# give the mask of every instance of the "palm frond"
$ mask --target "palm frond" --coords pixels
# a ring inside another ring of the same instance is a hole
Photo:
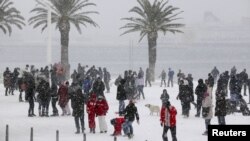
[[[4,32],[5,35],[7,32],[4,26],[2,25],[0,25],[0,29]]]
[[[51,19],[52,17],[52,23],[56,23],[56,28],[60,27],[61,23],[62,24],[60,19],[63,19],[63,22],[69,23],[74,25],[80,34],[81,32],[81,25],[85,26],[86,28],[86,24],[89,24],[95,27],[99,27],[97,23],[88,16],[86,15],[94,14],[98,14],[98,12],[94,11],[82,11],[86,8],[84,7],[92,6],[96,6],[96,4],[94,3],[89,2],[89,0],[48,0],[51,8],[53,9],[52,14]],[[47,21],[47,5],[43,3],[39,2],[38,1],[39,7],[35,8],[31,11],[31,13],[35,13],[35,16],[34,16],[29,19],[29,23],[33,25],[33,23],[35,28],[41,26],[39,25],[43,25],[42,30],[46,29],[47,25],[46,25],[45,21]]]
[[[127,29],[127,31],[123,32],[121,35],[127,34],[128,33],[140,31],[140,41],[147,35],[153,33],[161,32],[164,32],[164,35],[166,32],[177,33],[181,33],[182,31],[178,29],[184,26],[184,24],[174,23],[172,22],[177,20],[182,19],[178,17],[183,11],[178,12],[179,8],[169,5],[169,2],[164,0],[154,0],[152,4],[151,4],[149,0],[137,0],[139,7],[137,5],[128,11],[136,14],[140,17],[135,17],[123,18],[120,20],[124,20],[129,22],[120,28],[121,29]]]
[[[25,26],[24,19],[25,18],[21,16],[19,11],[14,7],[12,7],[13,4],[14,3],[9,0],[0,0],[0,27],[4,34],[9,33],[10,36],[12,32],[12,25],[16,26],[17,28],[22,29],[22,26]]]

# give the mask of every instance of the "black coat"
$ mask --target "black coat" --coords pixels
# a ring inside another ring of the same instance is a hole
[[[224,82],[223,84],[223,79],[224,78],[220,77],[217,84],[216,96],[216,101],[215,112],[215,116],[226,116],[226,98],[225,100],[226,94],[226,88]]]
[[[47,102],[50,98],[50,90],[49,83],[44,80],[42,80],[37,87],[36,91],[38,92],[38,99],[45,102],[46,100]]]
[[[208,78],[208,85],[211,87],[215,86],[214,85],[214,78],[210,75]]]
[[[121,113],[121,114],[125,114],[124,118],[125,116],[125,120],[126,119],[130,121],[134,121],[136,117],[136,120],[139,120],[139,115],[137,109],[137,107],[133,104],[135,103],[130,103],[130,104],[126,106],[125,110],[122,112]]]
[[[84,115],[84,104],[85,98],[83,94],[82,93],[81,87],[77,85],[73,86],[70,86],[69,89],[69,94],[71,101],[71,106],[73,110],[73,116],[76,117],[80,117]]]
[[[51,97],[53,100],[58,100],[58,92],[57,94],[58,89],[56,84],[52,84],[50,91]]]
[[[104,84],[101,80],[101,82],[95,81],[93,85],[93,92],[98,96],[100,95],[104,96],[105,85]]]
[[[179,95],[178,96],[181,101],[185,103],[194,101],[194,99],[193,95],[190,90],[190,87],[187,85],[180,85],[179,88]]]
[[[127,96],[124,84],[119,84],[117,88],[117,94],[116,99],[119,100],[126,100],[127,98]]]
[[[203,83],[199,83],[196,88],[195,91],[196,96],[197,94],[197,102],[198,100],[202,101],[204,94],[207,90],[207,86]]]

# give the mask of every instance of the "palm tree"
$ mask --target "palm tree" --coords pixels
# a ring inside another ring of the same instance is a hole
[[[61,62],[65,68],[66,70],[66,76],[69,76],[69,64],[68,53],[69,37],[70,27],[72,24],[76,27],[77,31],[81,34],[81,27],[82,25],[86,27],[86,24],[94,25],[92,26],[96,27],[98,26],[97,23],[92,20],[88,15],[89,14],[98,14],[98,12],[94,11],[83,11],[81,10],[89,6],[95,6],[97,5],[88,1],[90,0],[47,0],[48,3],[43,3],[38,0],[36,0],[38,4],[39,5],[30,12],[37,14],[29,19],[29,24],[33,24],[33,28],[37,27],[42,26],[42,32],[47,26],[47,20],[48,14],[47,5],[50,5],[51,11],[51,24],[56,23],[56,28],[60,30],[59,31],[61,36]]]
[[[22,29],[23,28],[21,27],[25,25],[24,20],[24,19],[20,14],[20,13],[16,8],[12,7],[13,4],[14,3],[9,0],[0,0],[0,28],[4,33],[5,35],[7,32],[10,36],[12,32],[12,25],[14,25],[20,29]]]
[[[135,13],[139,15],[139,17],[135,17],[125,18],[121,19],[129,22],[124,26],[120,28],[123,29],[129,29],[122,34],[122,35],[133,32],[140,32],[140,38],[139,42],[147,35],[148,43],[149,65],[149,69],[150,75],[152,80],[154,80],[155,70],[156,59],[157,53],[156,51],[158,34],[159,32],[163,32],[164,36],[167,32],[176,33],[181,33],[183,32],[177,28],[179,28],[184,26],[184,24],[175,23],[176,19],[177,20],[182,18],[177,18],[178,15],[184,11],[176,12],[180,9],[172,6],[173,5],[168,5],[168,1],[160,0],[162,1],[155,0],[153,4],[150,3],[149,0],[137,0],[138,4],[139,2],[140,7],[136,6],[132,8],[129,12],[131,12]]]

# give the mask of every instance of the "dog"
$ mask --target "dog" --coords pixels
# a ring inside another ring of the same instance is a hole
[[[158,116],[160,112],[160,107],[156,105],[146,104],[145,107],[148,107],[150,111],[150,115],[153,115],[155,112],[157,115]]]

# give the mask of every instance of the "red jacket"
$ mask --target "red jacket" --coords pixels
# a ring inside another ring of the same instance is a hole
[[[96,95],[94,94],[93,93],[87,103],[87,113],[90,114],[95,114],[96,99]]]
[[[177,111],[175,107],[174,106],[170,106],[169,111],[164,105],[161,110],[160,119],[161,123],[162,123],[166,126],[172,127],[176,126],[176,119]]]
[[[108,111],[109,107],[106,100],[104,99],[100,99],[102,100],[97,100],[95,110],[95,112],[97,116],[101,116],[106,115],[107,111]]]
[[[59,102],[58,103],[61,107],[65,107],[69,100],[68,89],[68,87],[64,85],[61,85],[58,90]]]
[[[125,122],[125,118],[123,117],[117,117],[115,120],[115,126],[123,126],[121,125]]]

